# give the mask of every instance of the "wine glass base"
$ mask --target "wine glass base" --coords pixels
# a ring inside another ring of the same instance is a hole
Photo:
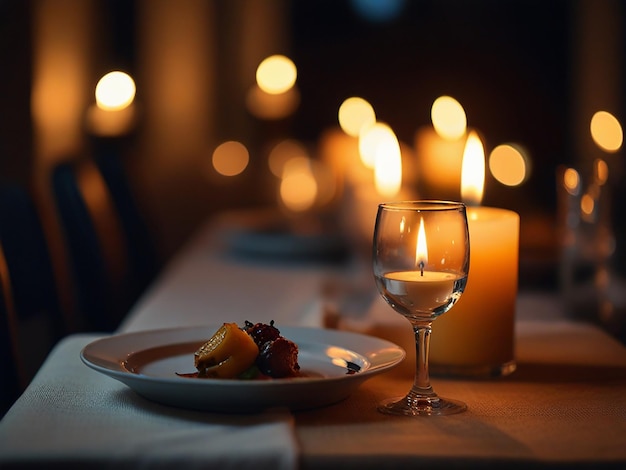
[[[378,411],[385,414],[400,416],[437,416],[457,414],[467,410],[467,405],[460,401],[440,397],[432,398],[424,398],[416,399],[408,396],[401,398],[391,398],[383,401],[378,407]]]

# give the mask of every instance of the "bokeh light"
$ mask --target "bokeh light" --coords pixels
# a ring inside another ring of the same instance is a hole
[[[270,170],[273,175],[279,178],[283,177],[284,169],[285,166],[288,161],[294,158],[303,157],[308,158],[309,154],[304,144],[294,139],[287,139],[279,142],[271,148],[268,157],[268,165]]]
[[[258,86],[267,93],[274,94],[279,94],[285,92],[294,86],[297,76],[297,69],[294,63],[287,57],[283,55],[272,55],[263,60],[259,65],[256,72],[256,78]]]
[[[217,146],[212,155],[212,161],[214,169],[220,174],[226,176],[234,176],[243,172],[246,168],[249,162],[249,153],[246,147],[242,143],[235,141],[227,141]]]
[[[390,126],[381,122],[377,122],[363,129],[359,137],[359,153],[362,163],[368,168],[372,169],[375,167],[376,153],[378,145],[386,139],[390,138],[396,138],[394,133]]]
[[[598,146],[607,152],[611,153],[615,152],[621,148],[623,141],[623,131],[618,119],[608,112],[604,111],[598,111],[593,116],[590,123],[590,130],[592,138]]]
[[[440,137],[449,140],[456,140],[464,136],[467,129],[467,121],[466,114],[461,104],[455,99],[449,96],[441,96],[433,102],[431,109],[431,117],[434,129]]]
[[[339,125],[345,133],[353,137],[358,137],[362,129],[373,125],[376,121],[375,111],[370,103],[364,99],[359,97],[349,97],[339,106],[338,117]]]
[[[579,172],[572,168],[568,168],[564,171],[563,178],[563,183],[565,188],[568,193],[575,196],[579,194],[581,182]]]
[[[523,149],[518,146],[510,144],[502,144],[495,147],[490,154],[489,161],[489,168],[491,173],[497,181],[507,186],[518,186],[528,179],[530,165],[530,161]]]
[[[280,194],[280,198],[285,207],[294,212],[301,212],[310,209],[314,204],[318,192],[317,183],[311,168],[310,159],[303,157],[294,157],[285,163],[279,190]]]
[[[120,110],[127,107],[133,102],[136,92],[136,87],[133,79],[126,73],[119,71],[114,71],[106,74],[98,81],[95,90],[95,97],[97,106],[102,109],[109,110]]]
[[[588,217],[592,215],[594,211],[595,207],[595,203],[594,199],[591,195],[586,193],[582,196],[580,204],[582,214]]]
[[[609,175],[609,169],[607,163],[602,159],[597,158],[594,162],[594,175],[595,183],[600,186],[604,185],[608,179]]]

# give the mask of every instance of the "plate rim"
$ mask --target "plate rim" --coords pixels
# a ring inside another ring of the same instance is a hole
[[[285,337],[293,336],[290,332],[297,331],[305,331],[320,334],[328,334],[358,340],[363,340],[380,344],[382,349],[383,345],[396,351],[398,355],[394,360],[379,364],[372,362],[372,356],[366,352],[354,350],[354,347],[338,344],[311,342],[333,346],[338,346],[365,357],[370,363],[370,367],[359,373],[333,377],[304,377],[296,379],[292,378],[275,378],[271,380],[264,381],[210,378],[199,380],[191,380],[187,378],[174,376],[170,377],[156,377],[135,373],[124,368],[123,364],[124,358],[118,357],[115,368],[106,366],[92,361],[87,357],[90,349],[131,338],[135,336],[147,337],[159,335],[192,332],[196,332],[200,330],[215,331],[222,325],[217,323],[203,325],[148,329],[128,332],[117,333],[96,339],[83,347],[80,352],[80,358],[85,365],[99,372],[120,380],[124,379],[163,383],[184,383],[190,386],[235,386],[268,387],[286,384],[341,381],[367,378],[395,367],[406,358],[406,351],[398,345],[388,340],[357,332],[331,329],[319,327],[285,325],[280,327],[281,333],[285,331]],[[160,343],[149,346],[154,347],[167,346],[175,343]],[[126,351],[126,356],[142,350]]]

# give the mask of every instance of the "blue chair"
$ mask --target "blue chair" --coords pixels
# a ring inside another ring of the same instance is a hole
[[[58,214],[69,259],[78,312],[81,319],[79,329],[112,332],[121,320],[122,314],[116,310],[116,303],[113,294],[112,279],[108,272],[105,257],[95,224],[81,190],[74,165],[69,162],[64,162],[55,167],[52,174],[52,187]]]
[[[49,250],[44,231],[35,205],[27,190],[19,185],[4,184],[0,186],[0,274],[1,288],[0,339],[2,350],[1,372],[3,380],[2,401],[15,396],[16,390],[21,391],[32,378],[53,346],[66,333],[66,318],[61,308]]]
[[[109,192],[120,222],[127,246],[129,259],[129,268],[132,272],[130,289],[135,297],[140,294],[153,279],[160,267],[158,261],[158,255],[151,236],[127,177],[123,163],[120,158],[120,152],[115,139],[100,138],[94,145],[94,161],[100,172]]]
[[[153,276],[156,269],[156,258],[151,249],[151,240],[141,220],[121,173],[114,160],[101,161],[99,166],[91,159],[80,159],[61,163],[52,170],[52,187],[58,213],[71,263],[79,313],[84,319],[84,329],[108,332],[114,331]]]
[[[0,376],[2,380],[2,385],[0,388],[0,417],[2,417],[19,396],[23,388],[25,380],[20,371],[19,361],[17,352],[15,324],[16,317],[13,305],[11,290],[8,277],[8,270],[3,252],[0,245],[0,350]]]

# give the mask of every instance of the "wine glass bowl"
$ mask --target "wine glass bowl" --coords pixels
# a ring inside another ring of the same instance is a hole
[[[432,322],[453,307],[465,289],[469,268],[469,236],[465,204],[456,202],[444,201],[410,201],[379,204],[374,233],[373,252],[373,269],[377,287],[381,295],[394,310],[409,320],[415,333],[416,351],[416,370],[414,383],[408,394],[404,398],[386,400],[378,409],[384,413],[413,416],[454,414],[463,411],[467,408],[464,403],[439,397],[430,386],[428,367],[428,351]]]

